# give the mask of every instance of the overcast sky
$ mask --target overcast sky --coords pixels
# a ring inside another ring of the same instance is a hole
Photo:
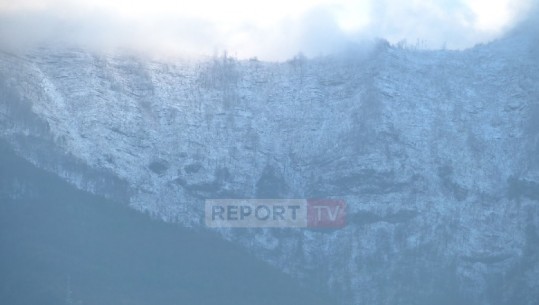
[[[404,39],[413,44],[420,39],[427,48],[465,48],[500,37],[528,15],[533,0],[312,0],[187,0],[0,0],[0,43],[3,48],[29,47],[45,43],[56,43],[81,46],[110,51],[119,48],[129,48],[160,53],[199,54],[211,55],[226,50],[231,54],[243,58],[255,56],[268,60],[281,60],[289,58],[301,51],[310,57],[335,51],[351,42],[380,37],[395,43]]]

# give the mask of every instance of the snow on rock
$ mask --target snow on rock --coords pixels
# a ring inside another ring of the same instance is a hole
[[[537,205],[539,198],[539,61],[537,44],[518,36],[460,52],[407,50],[380,42],[368,52],[355,50],[317,59],[295,58],[282,64],[222,57],[200,60],[158,61],[124,54],[104,55],[73,49],[37,49],[22,55],[0,54],[0,123],[2,137],[38,166],[51,170],[82,189],[128,202],[132,207],[187,226],[203,226],[203,203],[206,198],[344,198],[348,206],[348,226],[336,231],[297,230],[221,230],[223,237],[241,244],[260,257],[301,280],[320,286],[341,299],[342,304],[419,304],[437,299],[455,303],[492,304],[527,304],[539,298],[539,212]]]

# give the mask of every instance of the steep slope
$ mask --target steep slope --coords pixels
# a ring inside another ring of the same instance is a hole
[[[348,201],[349,226],[338,231],[262,230],[219,230],[220,235],[239,244],[302,281],[311,279],[347,304],[531,304],[539,298],[539,262],[537,256],[539,181],[539,72],[538,44],[534,35],[519,34],[462,52],[396,49],[381,41],[367,50],[356,48],[335,56],[309,60],[299,57],[284,63],[240,61],[225,57],[208,60],[167,62],[120,55],[112,56],[92,54],[81,50],[41,49],[17,56],[6,54],[0,55],[2,135],[21,155],[82,189],[127,203],[135,208],[187,226],[201,226],[204,198],[282,198],[339,197]]]
[[[214,234],[197,230],[187,230],[176,225],[166,224],[135,212],[124,206],[78,190],[55,176],[38,169],[14,154],[1,142],[0,149],[0,275],[0,304],[232,304],[299,304],[303,302],[310,304],[332,304],[325,296],[298,285],[291,279],[268,265],[257,260],[238,247],[224,241]]]

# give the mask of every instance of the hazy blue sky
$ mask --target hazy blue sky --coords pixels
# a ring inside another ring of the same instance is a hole
[[[212,0],[179,1],[169,0],[0,0],[0,42],[4,47],[25,46],[54,41],[68,44],[85,45],[94,48],[108,50],[125,47],[164,53],[210,54],[224,50],[241,57],[257,56],[263,59],[277,60],[288,58],[301,51],[310,56],[331,52],[352,41],[382,37],[393,43],[404,39],[412,43],[422,39],[429,48],[467,48],[479,42],[486,42],[502,35],[524,17],[530,9],[533,0],[354,0],[230,0],[226,1]]]

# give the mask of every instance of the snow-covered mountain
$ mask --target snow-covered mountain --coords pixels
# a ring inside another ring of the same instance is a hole
[[[312,60],[299,56],[281,64],[225,57],[194,60],[155,60],[140,56],[98,54],[77,49],[49,48],[34,49],[23,54],[0,53],[0,135],[23,157],[84,190],[113,199],[166,220],[192,227],[203,227],[203,202],[208,198],[343,198],[348,205],[348,226],[334,231],[283,229],[257,229],[219,230],[224,238],[245,246],[254,254],[304,282],[315,283],[346,304],[536,304],[539,295],[539,42],[534,31],[515,31],[506,38],[464,51],[425,51],[391,46],[383,41]]]

